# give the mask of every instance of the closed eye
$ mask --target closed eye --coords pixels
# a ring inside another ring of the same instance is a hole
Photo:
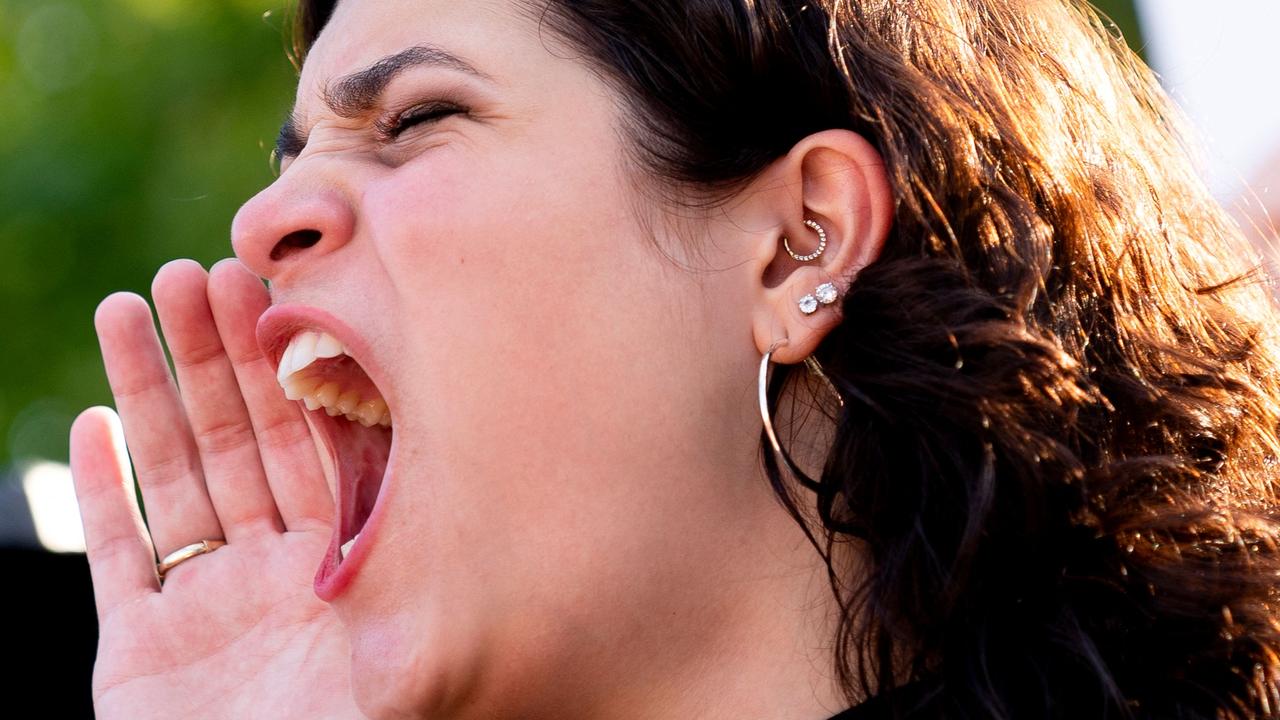
[[[383,142],[391,142],[399,138],[404,132],[417,126],[432,123],[454,114],[465,114],[468,109],[450,101],[434,101],[414,106],[404,111],[383,119],[378,120],[375,124],[380,138]]]

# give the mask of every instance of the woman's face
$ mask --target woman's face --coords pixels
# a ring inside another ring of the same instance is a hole
[[[278,180],[242,207],[233,227],[235,251],[248,266],[271,281],[275,308],[260,337],[277,357],[299,330],[326,331],[348,346],[389,406],[394,426],[390,458],[371,518],[339,571],[333,554],[318,587],[350,631],[356,696],[366,711],[389,715],[470,706],[480,717],[486,698],[523,698],[530,718],[549,708],[624,702],[627,687],[644,688],[648,669],[679,666],[724,614],[708,598],[726,594],[718,569],[767,551],[757,536],[774,504],[758,470],[758,422],[753,399],[757,352],[748,315],[756,269],[730,241],[739,221],[691,222],[701,254],[685,257],[667,222],[646,223],[619,129],[620,105],[614,92],[510,3],[496,1],[343,0],[306,61],[297,96],[289,158]],[[377,427],[366,430],[339,417],[318,436],[337,455],[338,473],[380,475]],[[611,686],[616,697],[593,697],[587,689]],[[346,534],[365,518],[346,517]]]

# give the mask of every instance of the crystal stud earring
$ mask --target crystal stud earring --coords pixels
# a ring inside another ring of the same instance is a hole
[[[818,308],[820,303],[823,305],[829,305],[835,302],[838,296],[838,291],[833,283],[827,282],[818,286],[815,290],[813,294],[808,294],[802,297],[798,302],[799,308],[804,315],[812,315]]]

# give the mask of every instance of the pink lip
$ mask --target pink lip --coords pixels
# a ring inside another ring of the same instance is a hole
[[[274,305],[263,313],[257,324],[256,333],[260,348],[275,370],[291,338],[303,330],[319,330],[331,334],[349,348],[350,354],[376,384],[390,407],[394,407],[390,384],[366,341],[346,324],[331,314],[315,307],[297,304]],[[342,497],[335,498],[334,528],[330,545],[317,570],[314,581],[314,592],[323,601],[332,602],[349,587],[368,553],[381,522],[384,496],[391,480],[396,438],[393,433],[391,451],[378,495],[370,515],[360,532],[360,538],[345,560],[339,560],[343,517],[341,510]],[[328,417],[315,417],[318,423],[331,422]],[[332,447],[333,438],[329,436],[327,446]],[[337,493],[343,492],[339,481]],[[334,468],[339,466],[335,457]]]

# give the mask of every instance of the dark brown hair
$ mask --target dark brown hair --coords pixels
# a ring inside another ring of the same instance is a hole
[[[555,39],[575,49],[630,105],[627,130],[647,174],[690,198],[724,197],[810,133],[829,128],[854,129],[878,146],[896,197],[895,226],[878,261],[859,272],[842,304],[845,321],[815,351],[842,398],[833,445],[818,478],[790,469],[814,499],[802,501],[770,451],[763,454],[769,479],[798,522],[817,511],[817,534],[843,614],[834,662],[851,701],[911,680],[920,690],[913,718],[1243,718],[1280,716],[1277,512],[1277,310],[1249,247],[1197,178],[1173,108],[1150,72],[1083,0],[550,0],[520,4]],[[302,53],[327,21],[333,1],[303,2],[297,26]],[[866,577],[842,577],[832,554],[845,543],[856,543],[872,561]],[[769,389],[775,403],[789,379],[780,366]]]

